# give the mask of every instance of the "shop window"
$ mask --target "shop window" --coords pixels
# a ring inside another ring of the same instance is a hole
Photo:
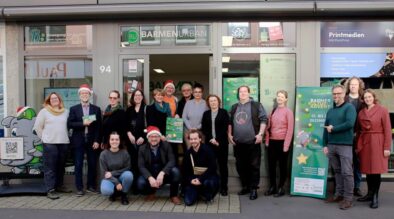
[[[67,49],[92,49],[92,25],[33,25],[31,26],[25,26],[25,50],[28,51],[42,50]]]
[[[182,46],[209,46],[211,37],[210,29],[210,25],[181,24],[177,25],[146,25],[124,26],[120,28],[121,43],[120,44],[121,47],[154,47],[154,46],[163,48],[167,47]]]
[[[145,59],[143,58],[139,58],[137,59],[124,59],[122,63],[123,79],[123,104],[125,108],[130,106],[129,105],[129,101],[133,92],[138,89],[143,91],[143,85],[144,65]],[[146,93],[144,98],[148,98]]]
[[[58,92],[62,97],[66,107],[67,108],[79,103],[78,89],[81,84],[86,83],[92,86],[92,60],[86,58],[64,59],[59,58],[53,59],[32,57],[25,59],[25,69],[26,105],[30,106],[37,110],[41,109],[44,98],[51,92]]]
[[[296,22],[230,22],[228,23],[222,23],[222,46],[225,47],[296,47]]]

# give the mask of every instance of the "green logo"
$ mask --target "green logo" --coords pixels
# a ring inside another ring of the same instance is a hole
[[[138,30],[132,29],[128,31],[128,42],[131,44],[137,43],[139,38],[139,34]]]

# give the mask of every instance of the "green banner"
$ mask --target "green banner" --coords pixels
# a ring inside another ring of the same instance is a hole
[[[331,88],[327,87],[297,87],[295,119],[294,142],[294,146],[292,162],[291,189],[291,194],[321,198],[325,198],[326,193],[328,166],[328,159],[324,153],[322,143],[325,118],[328,109],[332,107]]]
[[[236,103],[238,102],[237,95],[237,91],[240,86],[245,85],[249,86],[250,90],[250,97],[252,97],[254,101],[259,102],[258,92],[259,90],[259,81],[257,77],[223,77],[223,108],[229,111],[231,110],[231,106]]]
[[[175,143],[182,143],[183,141],[183,119],[181,118],[175,118],[167,117],[166,124],[166,138],[168,142]]]

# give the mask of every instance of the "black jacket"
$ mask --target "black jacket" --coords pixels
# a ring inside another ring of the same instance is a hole
[[[202,183],[207,179],[211,177],[216,175],[217,177],[217,173],[216,158],[211,148],[205,144],[201,144],[199,149],[196,153],[192,147],[191,147],[186,151],[185,156],[183,161],[183,165],[184,171],[183,171],[185,183],[190,184],[191,180],[197,178],[198,178],[201,183]],[[194,175],[193,166],[192,167],[191,157],[189,156],[193,156],[194,165],[198,167],[207,167],[207,170],[201,175]]]
[[[85,127],[83,124],[83,110],[81,104],[77,104],[70,108],[69,116],[67,122],[68,128],[72,130],[71,141],[73,145],[78,145],[80,143],[85,141]],[[101,130],[102,120],[101,109],[93,104],[89,104],[89,115],[96,115],[96,121],[92,122],[88,127],[88,131],[87,136],[90,142],[94,142],[101,143]]]
[[[138,167],[141,174],[145,179],[148,179],[152,175],[150,171],[149,171],[151,163],[151,150],[150,145],[151,144],[147,143],[140,146],[138,152]],[[172,151],[172,148],[168,142],[164,141],[160,141],[159,150],[160,150],[161,160],[164,166],[162,170],[165,174],[169,175],[171,170],[175,165],[175,159],[174,155]]]
[[[103,143],[108,144],[109,137],[110,133],[116,131],[120,136],[123,144],[127,139],[126,131],[127,129],[127,117],[125,111],[122,109],[120,109],[115,111],[110,115],[105,115],[103,118]]]
[[[224,109],[220,108],[216,117],[215,122],[216,141],[218,141],[220,147],[228,147],[228,137],[227,133],[229,122],[230,122],[228,112]],[[213,111],[209,110],[204,112],[202,119],[202,131],[205,137],[205,143],[208,144],[210,139],[212,139],[212,121],[211,116],[212,112]]]

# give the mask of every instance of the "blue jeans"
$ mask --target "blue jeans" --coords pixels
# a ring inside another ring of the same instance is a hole
[[[202,185],[198,186],[193,185],[188,182],[185,188],[184,197],[184,199],[185,205],[189,206],[194,204],[197,200],[200,193],[203,196],[207,202],[213,199],[217,193],[219,188],[219,177],[217,176],[212,176],[202,182]]]
[[[118,178],[123,188],[122,187],[122,192],[127,193],[128,193],[133,181],[133,175],[131,171],[124,171]],[[115,184],[109,180],[105,179],[104,178],[101,182],[101,194],[105,196],[109,196],[113,194],[115,191]]]
[[[83,175],[82,171],[83,167],[84,154],[86,153],[87,157],[88,170],[87,175],[87,188],[91,188],[96,189],[96,182],[97,162],[98,152],[92,148],[93,142],[90,141],[85,143],[82,139],[80,143],[75,145],[75,152],[74,156],[75,168],[75,183],[77,190],[83,190]]]
[[[177,167],[173,167],[170,172],[170,175],[165,175],[163,180],[163,184],[170,184],[170,197],[173,197],[178,195],[178,189],[180,181],[180,172],[178,168]],[[152,194],[154,193],[156,189],[151,187],[149,181],[146,179],[141,175],[139,177],[137,181],[137,187],[139,191],[143,194]],[[156,178],[158,176],[152,176]]]
[[[63,185],[63,181],[65,170],[65,165],[67,154],[68,148],[68,144],[54,144],[44,143],[43,154],[44,177],[44,181],[46,186],[47,191],[54,189]]]

